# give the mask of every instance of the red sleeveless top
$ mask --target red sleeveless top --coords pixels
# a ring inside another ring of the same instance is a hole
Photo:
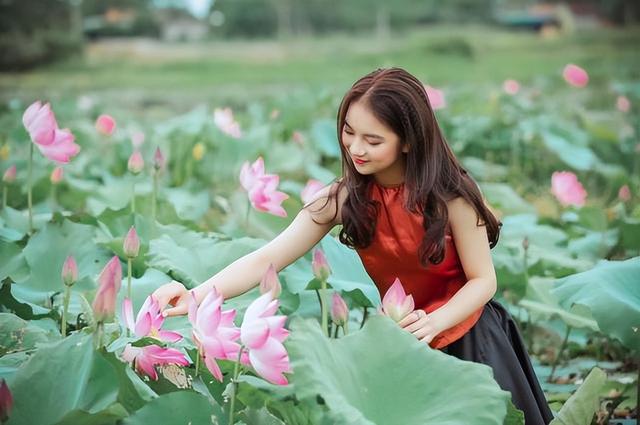
[[[379,201],[380,205],[374,237],[371,245],[363,249],[356,249],[367,272],[378,288],[382,297],[394,282],[395,278],[399,278],[406,293],[412,295],[415,303],[415,308],[430,313],[446,303],[467,281],[465,274],[456,250],[450,227],[446,226],[445,237],[445,249],[443,261],[439,264],[422,267],[418,255],[418,251],[424,232],[422,225],[422,215],[409,212],[403,207],[404,195],[404,185],[389,187],[373,182],[370,187],[370,198]],[[461,338],[478,320],[483,310],[482,306],[462,322],[442,332],[433,339],[429,345],[433,348],[440,349]]]

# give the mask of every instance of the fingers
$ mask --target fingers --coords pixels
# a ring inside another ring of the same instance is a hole
[[[413,311],[405,316],[400,322],[398,322],[399,325],[404,328],[409,325],[416,322],[419,318],[417,313],[415,312],[417,311]]]
[[[165,309],[162,313],[163,317],[171,317],[175,316],[184,315],[188,313],[188,304],[185,302],[181,302],[176,306],[172,308]]]

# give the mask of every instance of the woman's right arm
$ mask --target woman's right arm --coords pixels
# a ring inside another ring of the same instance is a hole
[[[338,214],[335,214],[336,207],[333,199],[326,203],[327,197],[332,186],[327,186],[315,194],[308,208],[301,209],[291,224],[276,237],[264,246],[238,259],[190,291],[194,293],[199,304],[214,287],[226,299],[232,298],[248,291],[257,285],[271,263],[279,271],[295,261],[307,252],[323,238],[335,225],[339,223],[341,202],[344,198],[344,189],[338,197]],[[188,306],[191,295],[181,283],[173,281],[158,288],[153,294],[158,301],[162,310],[169,302],[175,306],[164,311],[166,316],[185,314],[188,310]]]

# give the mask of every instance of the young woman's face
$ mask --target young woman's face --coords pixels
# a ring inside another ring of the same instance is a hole
[[[365,103],[356,100],[349,106],[342,131],[342,141],[351,160],[359,173],[365,175],[374,175],[378,182],[384,184],[396,184],[404,181],[405,160],[403,152],[407,152],[407,145],[403,146],[397,134],[390,129],[373,115]]]

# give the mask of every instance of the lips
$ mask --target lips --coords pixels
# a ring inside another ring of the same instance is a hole
[[[355,158],[353,158],[354,163],[359,164],[357,165],[361,165],[369,161],[362,160]]]

